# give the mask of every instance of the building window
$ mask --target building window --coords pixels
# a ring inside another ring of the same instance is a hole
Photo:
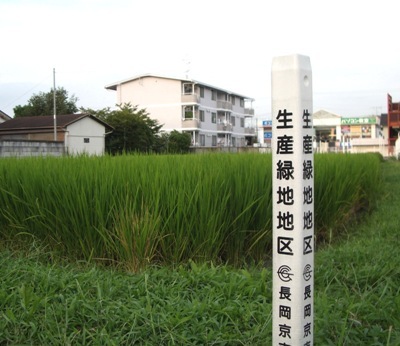
[[[184,119],[193,119],[193,107],[191,106],[185,106],[184,109]]]
[[[231,122],[232,126],[235,126],[235,117],[233,116],[231,116]]]
[[[244,125],[244,118],[240,118],[240,125],[243,129]]]
[[[211,91],[212,95],[211,93],[211,98],[212,100],[216,100],[216,91],[214,90]]]
[[[240,106],[243,107],[244,107],[244,99],[242,98],[240,98]]]
[[[211,121],[212,123],[216,123],[216,113],[212,112],[214,113],[211,113]]]
[[[185,95],[189,95],[193,93],[193,84],[191,83],[184,83],[183,86],[183,90]]]
[[[200,146],[205,146],[205,135],[204,134],[200,134]]]
[[[84,143],[90,143],[90,138],[84,138]]]
[[[212,146],[217,146],[217,136],[213,135],[212,138]]]
[[[231,101],[232,105],[235,105],[235,97],[233,94],[231,97]]]
[[[232,146],[235,147],[236,147],[236,137],[232,137]]]
[[[199,113],[201,123],[202,122],[206,121],[205,120],[205,115],[204,110],[200,110]]]
[[[365,138],[371,138],[371,126],[367,125],[363,125],[365,126],[362,126],[361,131],[362,129],[362,137]]]
[[[204,87],[200,87],[200,97],[203,98],[204,98]]]

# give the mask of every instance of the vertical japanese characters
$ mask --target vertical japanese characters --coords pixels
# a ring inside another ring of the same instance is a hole
[[[276,124],[276,152],[274,153],[277,157],[274,175],[278,182],[275,186],[273,192],[277,210],[274,222],[274,229],[276,237],[276,251],[282,263],[277,272],[279,282],[277,295],[279,300],[278,311],[280,345],[295,345],[299,343],[292,343],[292,333],[298,333],[293,330],[294,326],[292,322],[294,314],[298,318],[298,312],[294,313],[301,306],[302,313],[300,317],[302,325],[304,345],[311,345],[312,329],[313,306],[312,299],[312,263],[307,263],[307,255],[313,254],[313,230],[314,226],[313,203],[313,154],[312,131],[312,119],[308,109],[304,109],[300,118],[300,131],[294,129],[294,113],[287,109],[281,109],[275,117]],[[300,273],[291,262],[284,257],[298,257],[303,257],[305,265],[301,269]],[[294,291],[300,286],[293,280],[300,275],[302,303],[294,300]],[[295,135],[301,131],[301,137]],[[301,193],[297,193],[300,187]],[[301,247],[297,246],[301,242]]]
[[[281,89],[273,92],[273,112],[272,116],[273,126],[273,242],[274,249],[273,260],[274,279],[273,288],[273,339],[274,345],[285,346],[311,346],[313,342],[313,286],[314,248],[314,169],[313,152],[312,99],[310,85],[303,82],[308,78],[302,75],[308,73],[298,68],[291,69],[278,64],[281,69],[273,77],[273,82]],[[305,57],[294,56],[294,59],[283,59],[284,63],[299,59],[300,63],[292,64],[298,67],[302,63]]]

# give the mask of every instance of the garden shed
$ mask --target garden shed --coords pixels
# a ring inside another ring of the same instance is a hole
[[[54,141],[54,116],[48,116],[17,117],[0,124],[0,147],[5,148],[5,142],[8,142],[8,147],[14,147],[14,151],[17,155],[8,155],[3,152],[3,156],[33,156],[28,153],[40,151],[43,155],[47,154],[45,148],[47,143],[52,145],[55,143],[62,143],[63,153],[68,154],[78,154],[101,155],[105,152],[105,136],[112,131],[112,127],[99,119],[89,114],[70,114],[56,116],[56,141]],[[31,149],[38,147],[31,144],[36,142],[40,144],[40,149]]]

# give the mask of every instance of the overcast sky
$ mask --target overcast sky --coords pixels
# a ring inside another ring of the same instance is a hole
[[[96,109],[116,106],[116,92],[105,90],[105,85],[145,73],[157,73],[181,77],[188,75],[193,79],[254,98],[254,107],[258,118],[270,118],[271,106],[271,64],[274,57],[295,53],[310,56],[313,78],[313,111],[324,109],[340,115],[353,117],[386,113],[386,94],[391,93],[394,102],[400,101],[400,58],[398,14],[400,6],[397,0],[364,1],[342,0],[328,1],[318,0],[198,0],[194,1],[176,0],[0,0],[0,109],[12,116],[15,105],[24,105],[33,94],[50,91],[53,85],[53,67],[56,71],[56,85],[64,88],[79,99],[78,106]]]

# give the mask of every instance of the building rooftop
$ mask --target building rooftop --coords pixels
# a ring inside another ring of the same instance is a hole
[[[38,129],[38,128],[42,129],[53,128],[54,126],[54,116],[31,116],[27,117],[19,117],[13,118],[0,124],[0,131],[13,130]],[[93,116],[89,114],[71,114],[67,115],[60,115],[56,117],[57,128],[64,128],[69,125],[83,118],[88,117],[92,118],[97,121],[101,123],[106,127],[111,129],[111,126]]]
[[[145,74],[139,75],[110,84],[105,86],[105,89],[113,90],[117,90],[117,86],[123,84],[144,78],[150,77],[167,79],[174,80],[178,80],[184,82],[193,83],[202,86],[208,87],[208,88],[222,91],[232,95],[238,96],[250,101],[254,101],[254,99],[250,97],[240,94],[205,83],[193,79],[174,77],[161,75],[148,73],[149,74]]]
[[[11,118],[11,117],[4,112],[0,110],[0,119],[4,119],[2,120],[7,121],[13,118]]]
[[[330,112],[325,110],[320,110],[313,113],[314,120],[315,119],[334,118],[341,118],[341,116]]]

